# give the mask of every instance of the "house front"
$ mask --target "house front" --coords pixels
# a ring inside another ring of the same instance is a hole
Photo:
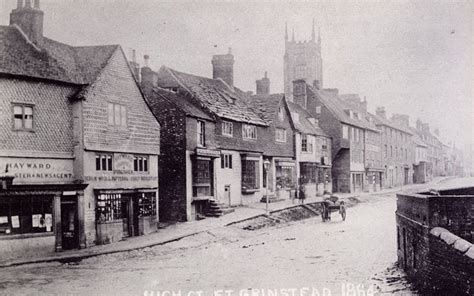
[[[7,135],[0,144],[0,170],[5,176],[13,178],[12,183],[0,189],[0,241],[2,258],[11,258],[43,255],[52,252],[86,247],[120,240],[125,236],[136,236],[157,230],[157,202],[159,141],[149,131],[159,135],[160,127],[147,105],[119,46],[98,46],[74,47],[43,37],[43,12],[36,1],[34,7],[23,6],[21,1],[11,14],[11,25],[0,27],[4,57],[0,62],[0,88],[2,95],[0,113],[2,134]]]

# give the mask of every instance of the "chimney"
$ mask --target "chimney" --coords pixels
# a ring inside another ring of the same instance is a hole
[[[318,80],[314,80],[313,83],[313,87],[318,90],[320,89],[320,81]]]
[[[18,0],[17,4],[17,8],[13,10],[10,14],[10,25],[16,25],[22,30],[32,43],[38,46],[38,47],[42,47],[43,43],[43,26],[44,12],[40,10],[40,0],[35,0],[33,8],[31,4],[31,0],[26,0],[24,7],[22,0]]]
[[[422,131],[423,129],[423,124],[421,120],[419,119],[417,119],[416,124],[416,128],[418,131]]]
[[[223,55],[213,55],[212,59],[213,73],[213,78],[215,79],[220,78],[226,82],[229,86],[233,86],[233,73],[234,57],[231,52],[231,48],[230,47],[228,53]]]
[[[377,107],[376,110],[376,115],[385,119],[386,119],[386,112],[384,107]]]
[[[307,103],[306,83],[304,79],[293,80],[293,102],[300,105],[301,106],[306,109],[307,107],[306,103]]]
[[[265,70],[265,73],[264,78],[260,79],[261,80],[256,80],[256,94],[259,95],[269,95],[270,93],[270,81],[268,77],[267,78],[267,73]]]
[[[360,102],[360,105],[363,110],[367,112],[367,107],[368,105],[367,100],[365,95],[363,101]]]
[[[401,125],[409,127],[409,116],[404,114],[393,114],[392,116],[392,120],[396,122]]]
[[[149,95],[151,92],[154,86],[156,86],[155,81],[155,74],[149,66],[149,55],[144,55],[144,67],[141,68],[141,83],[142,89],[145,94],[145,95]]]
[[[132,49],[131,52],[132,60],[128,62],[132,70],[134,76],[137,82],[140,82],[140,65],[137,63],[136,58],[136,53],[135,49]]]

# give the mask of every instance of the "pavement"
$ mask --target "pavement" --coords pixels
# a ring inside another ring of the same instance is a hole
[[[234,212],[228,214],[217,218],[207,218],[203,220],[178,223],[168,225],[164,228],[160,228],[158,231],[148,235],[129,238],[112,244],[93,246],[85,249],[65,251],[51,254],[43,257],[25,258],[20,258],[7,261],[0,261],[0,268],[12,266],[59,261],[60,262],[72,262],[96,256],[124,252],[161,245],[180,240],[187,237],[255,218],[266,214],[266,204],[259,202],[237,207]],[[371,195],[394,193],[407,190],[417,190],[436,183],[442,182],[443,179],[436,179],[428,184],[418,184],[381,190],[376,192],[346,193],[340,193],[334,194],[343,199],[367,197]],[[278,202],[269,204],[269,214],[293,207],[300,206],[299,200],[285,200]],[[305,204],[317,203],[322,201],[322,197],[312,197],[305,200]]]

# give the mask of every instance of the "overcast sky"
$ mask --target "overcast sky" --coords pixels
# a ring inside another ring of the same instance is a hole
[[[472,20],[474,8],[472,2],[434,1],[324,1],[196,1],[108,0],[40,0],[45,14],[45,36],[73,45],[120,44],[128,55],[131,47],[137,50],[138,62],[143,63],[143,55],[149,53],[151,66],[157,71],[162,64],[181,71],[212,77],[211,58],[213,54],[225,53],[230,46],[235,57],[234,82],[241,89],[255,91],[255,80],[263,76],[264,71],[268,71],[272,92],[283,92],[284,26],[287,21],[290,31],[294,28],[297,40],[310,39],[312,18],[321,27],[324,87],[339,88],[341,93],[357,93],[368,98],[370,112],[380,105],[385,106],[388,113],[404,113],[409,115],[413,125],[417,117],[439,128],[443,138],[453,139],[459,146],[473,139],[473,34]],[[16,4],[17,0],[0,0],[0,24],[8,24],[10,11]]]

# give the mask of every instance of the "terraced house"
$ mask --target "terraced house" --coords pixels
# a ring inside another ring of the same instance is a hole
[[[157,230],[157,211],[159,138],[160,126],[147,105],[119,45],[75,47],[52,40],[43,35],[43,13],[38,0],[32,6],[30,1],[18,1],[18,7],[10,13],[10,26],[0,26],[0,128],[2,136],[0,142],[0,169],[3,179],[13,180],[0,189],[0,253],[3,258],[33,256],[61,250],[79,248],[116,241],[126,236],[136,236]]]
[[[264,146],[264,164],[266,163],[267,167],[264,166],[263,187],[267,190],[266,194],[271,201],[276,200],[293,198],[297,185],[297,169],[298,167],[295,156],[295,148],[294,143],[295,135],[291,121],[291,116],[283,94],[263,94],[257,91],[257,95],[252,97],[249,103],[266,121],[270,126],[264,130],[261,141]],[[257,81],[257,89],[259,84]]]
[[[352,106],[340,98],[337,89],[319,89],[319,83],[316,81],[313,86],[306,85],[306,87],[311,105],[308,110],[318,121],[322,130],[330,136],[332,140],[332,183],[334,192],[359,192],[364,190],[368,190],[366,176],[367,176],[366,157],[371,154],[366,154],[366,137],[369,138],[368,133],[379,133],[377,127],[360,111],[358,106]],[[371,142],[374,147],[374,154],[373,158],[376,159],[376,136],[371,136]],[[380,178],[376,176],[370,187],[374,188],[373,182]]]
[[[382,133],[382,156],[384,160],[385,180],[383,183],[383,188],[389,188],[413,183],[413,167],[414,159],[412,133],[408,125],[409,118],[404,115],[389,119],[387,117],[386,112],[384,107],[376,107],[376,114],[372,116],[375,123]]]
[[[151,71],[151,75],[147,75],[142,71],[142,84],[146,89],[145,84],[164,89],[175,94],[166,94],[170,101],[179,104],[184,104],[199,111],[189,111],[188,117],[200,118],[195,122],[187,126],[185,143],[169,139],[170,143],[165,144],[177,153],[186,147],[186,170],[188,188],[185,199],[182,194],[178,198],[186,201],[186,215],[182,214],[185,205],[179,207],[180,214],[166,214],[174,220],[193,219],[197,217],[194,213],[199,213],[197,205],[201,203],[209,204],[215,202],[228,206],[239,205],[258,201],[264,193],[264,168],[263,154],[265,147],[265,130],[268,126],[267,122],[245,102],[249,100],[248,95],[233,85],[233,56],[230,52],[226,54],[213,56],[213,78],[207,78],[177,71],[163,65],[158,72]],[[161,200],[172,200],[176,198],[171,192],[165,192],[163,187]],[[178,162],[174,165],[178,170],[182,163]],[[207,176],[209,171],[209,177],[203,178],[210,181],[203,182],[202,176]],[[175,152],[167,150],[166,155]],[[155,109],[155,113],[165,111]],[[170,208],[162,211],[174,211]],[[182,103],[173,101],[179,99]]]

